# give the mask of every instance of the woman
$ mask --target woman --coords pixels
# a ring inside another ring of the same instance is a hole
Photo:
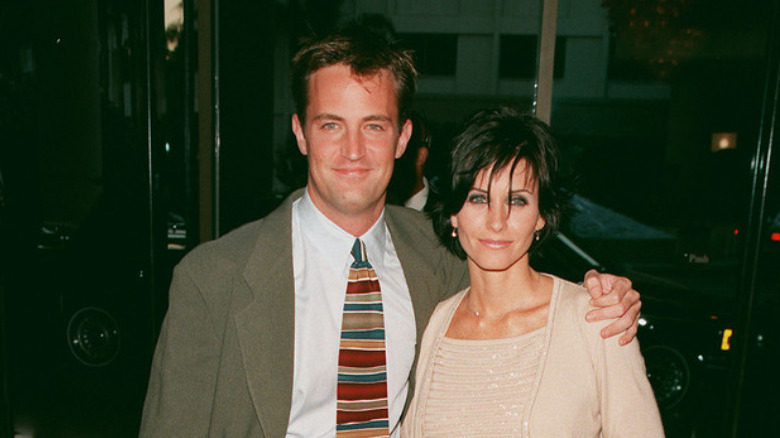
[[[417,371],[415,393],[403,426],[404,436],[459,436],[604,437],[624,436],[663,437],[663,428],[636,339],[622,348],[615,339],[602,340],[598,332],[606,323],[585,323],[589,296],[582,287],[531,269],[528,252],[557,228],[563,201],[556,183],[557,150],[545,124],[506,107],[476,113],[467,122],[453,143],[451,180],[432,210],[434,225],[445,246],[468,262],[471,287],[437,305],[423,337]]]

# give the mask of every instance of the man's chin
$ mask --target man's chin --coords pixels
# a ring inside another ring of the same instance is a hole
[[[363,185],[350,187],[350,190],[343,190],[337,194],[339,200],[338,203],[341,211],[358,214],[367,210],[371,210],[378,206],[384,206],[384,196],[372,193],[368,193],[364,191],[355,191],[355,190],[366,186]]]
[[[384,205],[385,198],[384,193],[377,193],[370,189],[380,184],[375,181],[364,181],[357,183],[340,184],[337,186],[331,186],[327,192],[312,193],[312,197],[316,205],[320,204],[324,208],[338,211],[342,214],[361,214],[367,211],[373,211],[378,208],[381,209]]]
[[[358,214],[366,210],[368,210],[379,203],[379,201],[370,201],[363,197],[353,197],[345,196],[347,197],[342,197],[339,203],[340,210],[345,213],[349,213]]]

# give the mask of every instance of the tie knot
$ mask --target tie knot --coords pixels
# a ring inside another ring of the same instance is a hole
[[[361,264],[367,262],[367,258],[366,254],[365,245],[360,239],[355,239],[355,241],[351,251],[352,255],[354,258],[356,263]]]

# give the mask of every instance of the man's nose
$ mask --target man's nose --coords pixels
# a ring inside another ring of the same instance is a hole
[[[365,153],[365,146],[361,135],[358,130],[350,130],[346,137],[341,149],[341,154],[349,160],[357,160],[363,157]]]

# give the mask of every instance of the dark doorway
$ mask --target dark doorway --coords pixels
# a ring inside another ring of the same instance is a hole
[[[163,25],[150,27],[148,23],[161,20],[162,4],[156,12],[146,4],[108,0],[71,1],[6,2],[1,6],[0,123],[0,194],[0,287],[3,292],[5,344],[3,358],[6,375],[9,428],[18,436],[136,437],[154,339],[154,257],[159,227],[152,211],[155,188],[150,179],[151,122],[156,111],[150,96],[153,59],[162,55],[164,36],[157,49],[148,41],[154,27],[162,37]]]

